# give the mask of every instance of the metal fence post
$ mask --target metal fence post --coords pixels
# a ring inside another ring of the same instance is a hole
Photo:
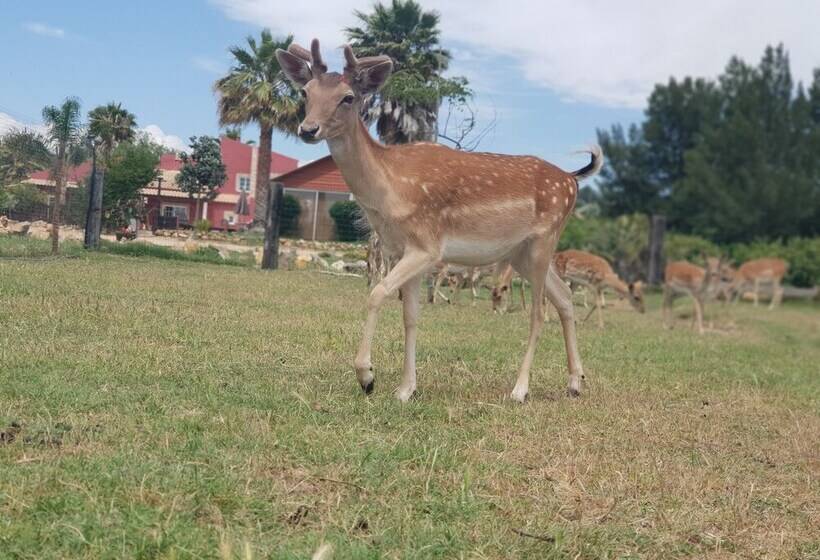
[[[283,205],[283,184],[278,182],[273,184],[267,189],[268,193],[264,247],[261,268],[265,270],[274,270],[278,268],[279,238]]]

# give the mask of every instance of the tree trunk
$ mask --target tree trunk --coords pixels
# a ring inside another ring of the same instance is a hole
[[[269,186],[267,190],[268,194],[268,199],[265,204],[266,208],[266,225],[261,268],[265,270],[274,270],[278,268],[279,239],[282,213],[283,187],[282,183],[274,183],[273,186]]]
[[[257,173],[254,198],[256,202],[254,216],[254,221],[260,223],[265,223],[266,217],[271,165],[272,127],[260,122],[260,133],[257,166]]]
[[[58,150],[58,158],[55,176],[55,189],[54,206],[52,214],[52,254],[55,255],[59,254],[59,227],[61,219],[61,215],[64,193],[65,159],[65,148],[61,146]]]
[[[650,219],[649,246],[649,258],[647,280],[650,285],[658,285],[662,282],[663,259],[663,248],[664,234],[666,227],[666,219],[664,215],[653,214]]]

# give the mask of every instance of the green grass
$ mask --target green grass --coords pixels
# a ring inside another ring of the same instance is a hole
[[[219,250],[204,243],[192,253],[187,253],[173,248],[136,241],[126,242],[113,242],[102,240],[98,252],[100,253],[133,257],[150,257],[159,259],[212,264],[251,267],[255,265],[254,255],[249,252],[245,253],[229,252],[227,258],[220,257]],[[38,258],[49,257],[51,253],[51,240],[33,240],[25,237],[13,236],[1,236],[0,241],[0,258]],[[70,241],[61,242],[61,255],[71,258],[83,257],[88,255],[80,242]]]
[[[536,359],[529,402],[521,407],[507,400],[525,344],[527,321],[521,312],[493,316],[488,305],[422,306],[418,360],[420,394],[405,406],[390,395],[400,376],[402,349],[400,305],[394,300],[385,307],[375,345],[376,393],[363,397],[350,365],[360,335],[366,291],[362,280],[303,272],[263,273],[254,269],[79,252],[77,258],[53,260],[0,259],[0,432],[0,558],[308,558],[323,541],[334,545],[335,558],[818,558],[818,523],[820,404],[820,313],[817,306],[788,305],[771,313],[742,304],[734,308],[706,307],[714,331],[698,338],[680,316],[675,331],[662,330],[656,297],[645,316],[623,309],[606,310],[607,329],[599,331],[591,321],[578,329],[588,382],[580,400],[565,397],[566,374],[563,344],[555,321],[546,326]],[[679,313],[691,307],[681,299]]]

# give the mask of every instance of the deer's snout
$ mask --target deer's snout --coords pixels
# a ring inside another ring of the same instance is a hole
[[[310,122],[302,122],[299,127],[298,134],[303,141],[309,142],[313,142],[317,141],[317,136],[320,129],[320,125],[316,123]]]

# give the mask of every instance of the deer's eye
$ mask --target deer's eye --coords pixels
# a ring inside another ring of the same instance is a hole
[[[348,105],[352,104],[355,98],[352,94],[348,94],[344,96],[340,102],[340,104]]]

